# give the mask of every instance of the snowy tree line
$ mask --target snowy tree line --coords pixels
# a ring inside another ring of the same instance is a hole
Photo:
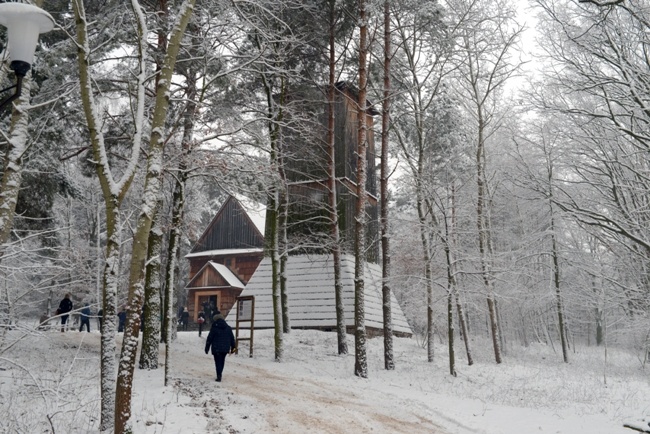
[[[282,359],[282,334],[290,331],[281,271],[287,254],[287,161],[305,157],[288,147],[289,138],[333,143],[332,127],[324,127],[337,82],[344,81],[358,86],[362,114],[366,97],[383,116],[375,116],[375,138],[382,146],[386,237],[391,249],[382,250],[388,288],[393,291],[432,361],[436,345],[448,345],[452,376],[461,338],[465,362],[492,357],[498,364],[512,351],[536,341],[552,346],[566,363],[576,345],[618,345],[636,350],[645,366],[650,350],[650,261],[648,170],[650,76],[647,53],[650,12],[645,2],[569,0],[532,0],[527,15],[511,0],[386,1],[282,0],[192,1],[90,2],[58,0],[39,4],[55,18],[57,30],[41,36],[35,67],[25,84],[24,96],[0,118],[4,164],[0,198],[2,295],[0,302],[1,336],[9,326],[27,328],[67,291],[105,313],[102,346],[102,431],[129,432],[130,379],[135,366],[155,370],[160,339],[169,349],[187,272],[183,258],[228,193],[242,193],[267,204],[267,248],[276,265],[276,359]],[[121,352],[115,347],[115,313],[120,305],[128,306],[129,323]],[[337,255],[336,198],[329,197],[331,233],[322,245]],[[142,305],[148,314],[141,361],[134,360]],[[534,24],[540,48],[530,58],[524,37]],[[472,341],[489,338],[494,354],[474,354]],[[0,73],[3,88],[14,79],[5,61]],[[363,329],[355,338],[355,354],[363,354]],[[339,334],[339,353],[348,352],[344,335]],[[359,243],[355,254],[362,262],[366,245]],[[367,132],[359,125],[359,145],[364,146]],[[366,376],[362,356],[354,371]],[[387,340],[386,369],[393,367]],[[174,372],[168,357],[166,380]],[[0,350],[10,343],[0,336]],[[356,241],[364,241],[361,227]]]

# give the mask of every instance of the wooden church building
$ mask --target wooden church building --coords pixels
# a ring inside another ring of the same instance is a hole
[[[337,324],[334,285],[334,264],[331,255],[289,255],[286,268],[289,318],[291,329],[317,329],[327,331],[336,331]],[[244,290],[241,296],[255,296],[255,329],[273,328],[274,324],[271,287],[272,274],[271,260],[265,257]],[[365,325],[369,337],[383,335],[383,325],[382,270],[378,264],[367,263],[364,271]],[[343,255],[341,263],[341,278],[343,286],[343,300],[346,329],[349,334],[354,334],[354,287],[355,261],[351,255]],[[391,293],[391,307],[393,334],[402,337],[410,337],[413,333],[395,297]],[[229,321],[235,321],[236,313],[233,309]]]
[[[189,262],[189,282],[186,287],[187,293],[187,306],[190,316],[190,324],[196,323],[199,312],[209,306],[211,310],[219,309],[226,316],[263,258],[264,228],[264,219],[258,214],[262,211],[254,204],[229,196],[187,256]]]
[[[298,135],[286,134],[284,147],[287,151],[285,168],[288,182],[289,201],[288,216],[288,241],[291,252],[287,262],[287,288],[291,328],[336,329],[333,264],[326,247],[329,235],[327,173],[328,150],[323,139],[325,131],[317,125],[327,109],[323,106],[314,117],[320,119],[311,130]],[[273,328],[270,258],[263,258],[264,229],[257,225],[238,200],[231,196],[224,204],[187,257],[190,262],[190,281],[187,286],[190,321],[195,321],[199,310],[206,305],[217,307],[233,323],[237,310],[231,310],[238,296],[255,295],[255,328]],[[356,183],[358,110],[356,110],[357,90],[342,82],[337,84],[337,100],[335,106],[335,162],[337,201],[343,258],[342,272],[346,325],[351,332],[354,324],[354,258],[350,255],[353,251],[356,201]],[[382,274],[379,265],[379,232],[375,150],[372,132],[373,116],[378,113],[369,105],[366,112],[368,126],[367,169],[366,189],[368,194],[366,243],[368,264],[365,271],[366,327],[370,335],[382,333],[383,321],[381,288]],[[399,305],[393,296],[391,303],[394,334],[409,337],[412,331]],[[299,94],[295,101],[315,101]],[[299,112],[312,109],[298,106],[292,109]]]

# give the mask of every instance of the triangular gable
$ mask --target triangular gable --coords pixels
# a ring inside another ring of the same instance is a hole
[[[190,281],[185,288],[198,288],[221,287],[225,287],[244,288],[245,285],[224,265],[208,261],[201,269]]]
[[[234,273],[224,265],[220,264],[211,261],[206,264],[211,267],[218,273],[219,273],[228,284],[229,286],[237,288],[244,288],[245,286]]]
[[[199,239],[193,247],[191,253],[220,250],[239,249],[262,248],[264,243],[263,235],[242,206],[236,198],[229,196]]]
[[[287,287],[291,327],[336,327],[336,319],[333,260],[327,255],[300,256],[289,256],[287,263]],[[240,296],[255,296],[255,328],[273,328],[273,312],[271,292],[271,258],[265,258],[261,263]],[[382,294],[381,290],[382,276],[381,269],[378,265],[368,263],[365,272],[365,326],[379,329],[383,328]],[[354,259],[348,255],[343,255],[341,267],[341,278],[343,285],[343,301],[347,326],[354,326]],[[393,294],[391,294],[391,309],[394,332],[413,334],[402,311]]]
[[[261,234],[265,233],[266,216],[266,212],[267,208],[264,204],[257,202],[247,197],[240,194],[232,194],[232,196],[236,198],[239,203],[246,212],[248,216]]]

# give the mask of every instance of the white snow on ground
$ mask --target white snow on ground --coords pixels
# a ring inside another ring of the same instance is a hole
[[[274,362],[273,331],[256,331],[254,358],[248,358],[248,345],[242,342],[239,355],[228,356],[222,383],[216,383],[212,357],[203,353],[205,335],[199,338],[196,332],[180,332],[173,351],[174,387],[163,387],[163,369],[148,371],[136,370],[133,403],[135,433],[257,433],[261,434],[362,433],[520,434],[524,433],[601,434],[633,434],[622,425],[650,414],[650,373],[634,355],[610,348],[608,364],[604,362],[604,349],[580,348],[571,354],[571,362],[567,365],[549,348],[539,345],[526,348],[511,348],[503,364],[497,365],[489,359],[490,349],[487,343],[475,342],[475,358],[482,359],[471,367],[458,360],[458,377],[450,377],[444,347],[437,348],[435,363],[426,363],[426,352],[415,339],[395,339],[396,370],[383,370],[383,339],[368,340],[369,379],[360,379],[353,375],[354,355],[336,355],[336,333],[293,330],[285,339],[284,362]],[[28,336],[0,354],[0,432],[49,432],[78,433],[97,433],[98,397],[99,333],[51,331]],[[11,331],[9,339],[19,338],[20,331]],[[354,337],[350,335],[347,342],[352,352]]]

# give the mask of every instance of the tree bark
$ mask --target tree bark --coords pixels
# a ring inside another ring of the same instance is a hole
[[[188,161],[193,150],[193,145],[195,121],[194,121],[197,108],[196,98],[197,94],[196,76],[193,68],[189,66],[186,76],[186,93],[187,105],[184,112],[183,135],[181,146],[181,154],[178,164],[172,201],[172,217],[167,254],[164,289],[165,293],[165,304],[163,310],[163,331],[161,339],[165,344],[165,374],[164,385],[169,385],[171,381],[171,368],[172,364],[171,351],[172,342],[175,337],[174,331],[176,330],[177,321],[175,305],[175,298],[176,278],[178,266],[178,253],[181,240],[182,228],[185,206],[185,188],[189,176]]]
[[[329,0],[329,63],[327,143],[328,147],[328,199],[330,215],[330,224],[332,241],[331,246],[331,251],[333,258],[336,318],[337,330],[337,346],[339,355],[348,354],[345,311],[343,300],[343,284],[341,280],[341,254],[337,191],[335,142],[336,84],[335,74],[336,62],[335,40],[336,32],[336,0]]]
[[[9,240],[13,225],[17,201],[22,182],[23,159],[29,147],[28,143],[29,133],[28,129],[30,104],[29,102],[32,80],[30,71],[22,80],[22,90],[21,95],[12,105],[12,112],[7,144],[4,160],[2,179],[0,190],[0,245],[2,249],[0,253],[0,260],[4,252],[4,247]]]
[[[382,261],[382,295],[384,346],[384,364],[386,371],[395,369],[393,342],[393,330],[391,306],[391,294],[390,279],[391,273],[388,202],[389,197],[388,184],[389,171],[388,164],[389,128],[391,84],[390,78],[391,50],[390,5],[390,1],[384,0],[384,77],[382,109],[382,139],[380,185],[380,201],[381,207],[380,214]]]
[[[500,364],[502,361],[501,341],[499,331],[498,319],[495,300],[488,247],[488,237],[490,237],[489,226],[486,205],[486,200],[487,196],[486,191],[485,158],[484,123],[482,110],[479,106],[478,111],[478,137],[476,155],[477,183],[477,221],[481,274],[487,294],[487,301],[490,327],[496,364]]]
[[[565,323],[561,291],[559,260],[559,252],[557,240],[555,232],[555,219],[553,213],[552,203],[548,203],[551,209],[550,226],[553,269],[553,282],[555,290],[557,315],[558,315],[558,324],[564,362],[569,363],[568,349],[568,345],[565,328]]]
[[[452,262],[453,290],[459,322],[461,328],[461,332],[466,351],[467,361],[469,366],[474,365],[469,335],[470,331],[464,308],[461,300],[458,282],[455,276],[456,266],[455,261]],[[456,189],[454,184],[451,185],[451,233],[448,237],[450,241],[450,247],[456,248],[457,244],[456,229],[457,225],[456,202]]]
[[[354,374],[362,378],[367,378],[368,374],[367,361],[365,315],[365,279],[364,275],[366,260],[365,243],[366,217],[366,205],[367,201],[366,184],[367,121],[366,116],[367,54],[368,50],[367,43],[368,28],[366,6],[366,0],[359,0],[359,67],[358,71],[359,81],[359,89],[357,113],[358,121],[356,181],[357,185],[357,193],[355,231],[355,245],[354,249],[355,259],[355,366]]]
[[[105,434],[115,429],[115,388],[116,368],[115,364],[116,344],[115,340],[116,326],[117,294],[120,266],[120,224],[120,205],[134,177],[140,150],[141,125],[136,126],[129,163],[120,180],[115,183],[107,157],[103,133],[101,129],[102,121],[97,109],[92,90],[93,82],[90,71],[90,49],[88,37],[88,26],[83,1],[75,0],[72,5],[75,18],[81,100],[89,132],[95,165],[105,205],[107,241],[103,275],[102,306],[104,319],[102,325],[100,366],[101,372],[100,390],[101,396],[101,410],[100,431]],[[144,67],[144,60],[141,56],[135,116],[141,117],[144,111],[144,82],[146,78]]]
[[[176,61],[183,35],[193,11],[195,0],[185,0],[181,7],[171,34],[168,48],[157,85],[155,104],[152,120],[144,193],[140,213],[138,217],[133,242],[129,279],[129,286],[127,306],[127,318],[124,332],[122,348],[118,370],[115,409],[115,434],[132,433],[131,418],[131,403],[133,378],[144,292],[144,281],[145,261],[148,248],[148,237],[158,196],[161,190],[163,152],[164,144],[163,137],[169,102],[169,90]],[[134,0],[134,11],[138,18],[142,38],[146,40],[146,29],[143,13],[138,3]]]
[[[163,235],[162,228],[162,200],[160,199],[156,207],[154,221],[152,229],[149,233],[147,260],[145,279],[143,318],[144,325],[139,364],[139,368],[149,370],[158,368],[158,360],[160,340],[160,320],[161,300],[160,296],[161,286],[160,274],[161,266],[162,242]]]

